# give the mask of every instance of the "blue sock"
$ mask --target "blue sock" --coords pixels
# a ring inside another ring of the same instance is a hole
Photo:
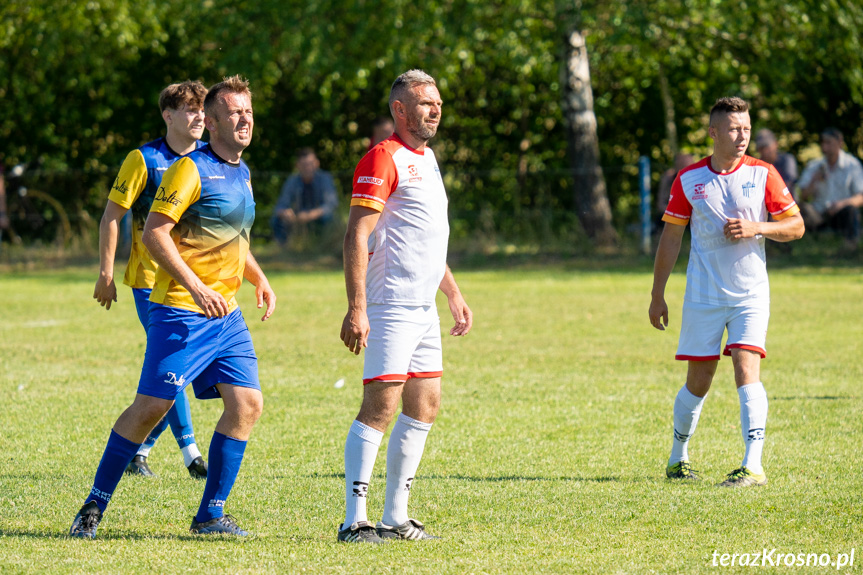
[[[124,438],[112,430],[96,473],[93,486],[89,496],[84,502],[95,501],[102,512],[104,512],[126,468],[133,458],[141,445]]]
[[[195,519],[200,523],[224,516],[224,505],[239,472],[247,442],[238,440],[224,435],[215,431],[209,447],[209,465],[205,488],[200,506]]]
[[[184,389],[176,396],[174,404],[166,416],[166,420],[170,425],[179,447],[182,448],[195,443],[194,433],[191,416],[190,403]]]

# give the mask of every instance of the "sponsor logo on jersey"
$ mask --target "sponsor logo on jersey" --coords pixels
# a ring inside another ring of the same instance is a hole
[[[166,167],[156,167],[156,171],[161,172],[166,171],[169,169]]]
[[[171,204],[175,206],[180,205],[181,201],[177,196],[177,192],[175,191],[168,195],[163,185],[159,189],[153,201],[160,201]]]
[[[407,169],[408,169],[409,174],[412,176],[417,176],[418,174],[418,170],[415,165],[409,165]]]
[[[357,178],[357,183],[366,183],[378,186],[382,186],[383,182],[383,179],[373,177],[369,176],[361,176]]]
[[[221,179],[225,179],[225,176],[219,175],[214,175],[212,176],[207,176],[203,178],[205,179],[214,180]]]
[[[754,183],[750,181],[749,181],[742,186],[742,190],[744,197],[749,198],[750,198],[752,194],[752,190],[756,187]]]
[[[705,184],[700,183],[694,185],[694,191],[693,200],[707,199],[708,197],[705,188]]]
[[[126,183],[126,181],[120,182],[118,177],[116,178],[114,183],[112,187],[112,190],[117,192],[123,195],[126,195],[129,189]]]
[[[178,378],[174,372],[167,372],[168,379],[164,380],[164,383],[170,384],[179,387],[185,384],[185,379],[183,374]]]
[[[786,186],[783,190],[782,195],[784,196],[788,196],[790,193],[789,189]]]

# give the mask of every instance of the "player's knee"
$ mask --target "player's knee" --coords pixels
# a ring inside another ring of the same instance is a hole
[[[238,409],[239,415],[241,420],[254,424],[260,417],[263,410],[263,398],[262,394],[258,393],[256,394],[247,394],[238,405]]]
[[[166,414],[173,404],[173,401],[154,397],[144,396],[139,396],[129,409],[130,413],[138,422],[151,428],[157,424]]]

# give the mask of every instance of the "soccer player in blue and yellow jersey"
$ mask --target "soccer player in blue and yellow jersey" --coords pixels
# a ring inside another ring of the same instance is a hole
[[[190,381],[199,399],[222,398],[224,407],[209,447],[209,471],[201,503],[189,530],[196,534],[221,533],[247,535],[230,515],[224,514],[224,505],[236,479],[251,430],[262,412],[263,400],[258,379],[257,361],[249,332],[234,298],[244,278],[256,286],[257,307],[267,306],[262,320],[268,319],[275,309],[276,297],[268,281],[249,250],[249,234],[254,218],[254,203],[249,171],[240,156],[251,140],[253,128],[251,97],[247,82],[236,75],[210,88],[204,103],[206,127],[210,133],[210,143],[174,163],[164,176],[144,228],[143,241],[159,266],[151,299],[150,322],[145,360],[136,398],[115,423],[89,495],[70,528],[71,537],[94,538],[103,513],[126,467],[153,426],[161,419]]]
[[[167,86],[160,94],[159,103],[162,115],[167,127],[166,135],[144,145],[128,154],[112,187],[100,225],[100,273],[92,296],[108,311],[117,299],[117,291],[114,280],[114,262],[121,220],[131,208],[133,221],[131,251],[123,282],[131,287],[139,319],[147,331],[150,305],[149,299],[154,283],[157,266],[141,240],[146,219],[164,173],[176,160],[203,145],[200,139],[204,129],[203,102],[208,90],[199,82],[187,81]],[[177,395],[174,405],[148,436],[127,468],[127,473],[154,476],[147,463],[149,452],[162,432],[170,425],[184,458],[184,464],[193,478],[206,479],[207,467],[196,444],[188,399],[185,392]]]

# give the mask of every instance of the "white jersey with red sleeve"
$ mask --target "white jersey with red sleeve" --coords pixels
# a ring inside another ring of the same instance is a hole
[[[730,173],[720,174],[712,169],[710,156],[680,171],[673,184],[668,206],[662,219],[671,224],[691,226],[692,245],[687,272],[686,301],[713,305],[734,306],[754,303],[759,300],[769,303],[769,289],[763,236],[737,240],[725,239],[723,228],[729,217],[759,222],[767,221],[768,212],[776,221],[798,214],[800,210],[776,169],[770,164],[745,155],[737,168]]]
[[[448,201],[439,168],[432,150],[426,146],[423,152],[409,147],[395,134],[371,149],[360,161],[354,173],[351,206],[360,205],[380,211],[381,216],[369,241],[369,264],[366,278],[367,302],[374,303],[419,306],[434,305],[436,292],[445,273],[449,227],[447,213]]]

